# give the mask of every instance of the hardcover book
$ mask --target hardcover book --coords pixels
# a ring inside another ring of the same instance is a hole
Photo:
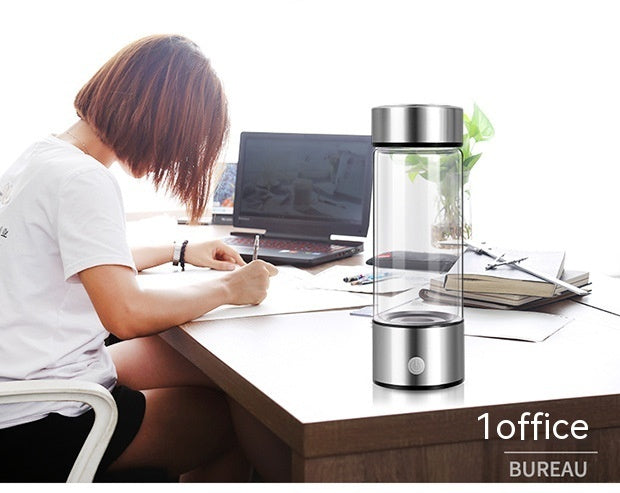
[[[543,280],[535,276],[519,270],[510,265],[500,265],[492,269],[485,268],[495,263],[494,258],[468,250],[463,254],[463,291],[469,293],[505,294],[544,297],[552,297],[556,292],[556,285]],[[551,277],[560,278],[564,270],[565,252],[540,252],[497,249],[498,253],[502,253],[505,260],[523,259],[520,264]],[[461,279],[457,272],[459,267],[457,265],[446,274],[443,287],[448,290],[459,290]]]

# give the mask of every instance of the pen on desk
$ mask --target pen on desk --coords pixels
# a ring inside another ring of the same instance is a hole
[[[394,274],[384,273],[377,276],[371,275],[363,276],[351,282],[351,285],[362,285],[369,284],[373,282],[379,282],[385,280],[392,279],[396,277]]]
[[[352,276],[343,278],[343,282],[345,282],[349,283],[355,281],[356,281],[367,276],[363,274]]]
[[[257,234],[254,239],[253,250],[252,261],[257,260],[258,256],[258,252],[260,241],[260,236]]]
[[[351,285],[358,285],[372,283],[374,278],[373,275],[362,275],[355,279],[350,282]]]
[[[378,276],[370,275],[364,275],[359,277],[359,278],[352,281],[350,285],[363,285],[372,283],[374,281],[378,282],[384,280],[394,277],[393,275],[389,274],[379,274]]]

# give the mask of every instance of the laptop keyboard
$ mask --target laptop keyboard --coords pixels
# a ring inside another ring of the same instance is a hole
[[[297,251],[306,252],[314,252],[327,253],[334,252],[346,249],[346,246],[341,245],[299,240],[294,240],[267,238],[260,237],[260,248],[277,250],[280,251],[284,250],[293,252]],[[253,247],[254,237],[240,236],[230,236],[223,239],[224,243],[233,246],[238,246]]]

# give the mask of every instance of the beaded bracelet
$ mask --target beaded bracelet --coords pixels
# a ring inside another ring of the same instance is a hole
[[[186,247],[188,243],[188,240],[184,240],[182,244],[180,252],[180,260],[179,262],[181,266],[181,270],[184,271],[185,269],[185,253]]]

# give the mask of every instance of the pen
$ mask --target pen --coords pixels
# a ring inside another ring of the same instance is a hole
[[[359,274],[359,275],[348,277],[343,278],[343,281],[349,283],[355,281],[356,281],[367,276],[363,274]]]
[[[359,285],[363,284],[372,283],[373,281],[373,276],[371,275],[365,276],[367,275],[363,275],[349,283],[352,285]]]
[[[254,239],[253,250],[252,261],[257,260],[258,256],[258,252],[260,241],[260,236],[257,234]]]
[[[384,280],[390,279],[395,277],[393,274],[385,273],[377,276],[372,275],[364,276],[352,281],[350,285],[363,285],[372,283],[374,281],[378,282]]]

